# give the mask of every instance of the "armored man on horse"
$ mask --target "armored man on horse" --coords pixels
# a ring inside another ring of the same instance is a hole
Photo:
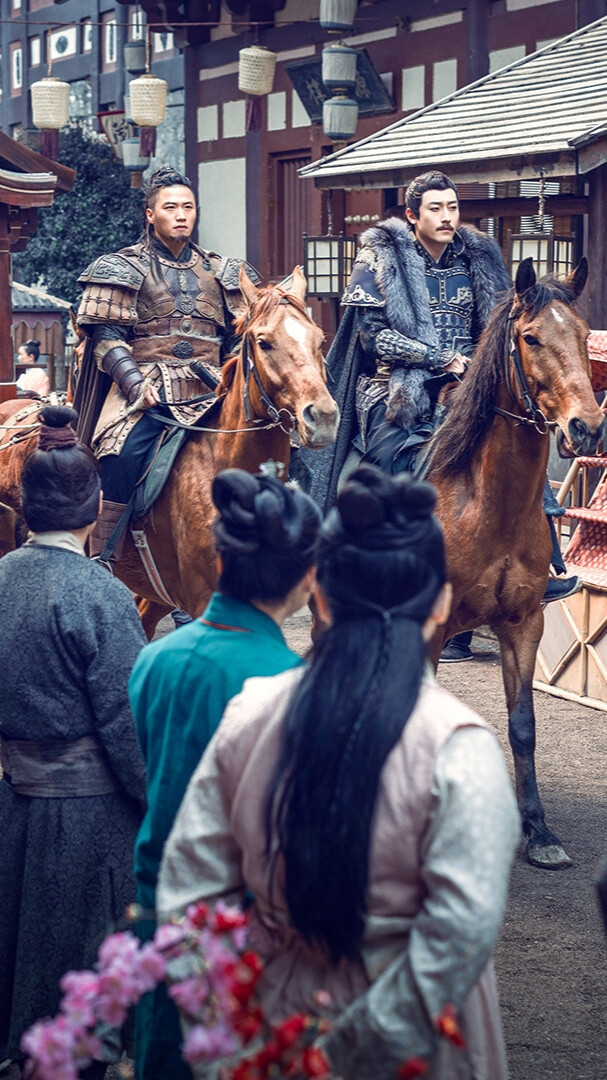
[[[74,402],[79,414],[79,437],[93,448],[100,461],[104,495],[103,512],[93,538],[92,553],[98,555],[119,522],[161,431],[163,418],[191,427],[201,416],[200,401],[217,383],[220,364],[238,343],[232,327],[233,319],[246,313],[247,307],[239,288],[240,261],[200,249],[191,239],[196,219],[196,203],[190,180],[166,164],[152,175],[147,196],[145,237],[139,243],[95,260],[78,279],[84,288],[77,321],[89,338]],[[249,278],[256,284],[260,277],[245,263]]]

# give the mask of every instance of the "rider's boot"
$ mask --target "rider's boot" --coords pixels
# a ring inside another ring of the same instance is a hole
[[[101,513],[96,522],[89,541],[89,554],[91,558],[99,558],[107,542],[112,536],[125,509],[127,504],[103,500]],[[111,554],[109,562],[114,563],[118,561],[122,553],[125,532],[124,528]]]

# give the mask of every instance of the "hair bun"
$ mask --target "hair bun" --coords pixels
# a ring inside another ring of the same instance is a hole
[[[45,406],[38,414],[41,424],[38,436],[38,450],[47,451],[58,449],[66,449],[76,445],[78,440],[73,426],[79,417],[77,411],[69,406]]]
[[[63,428],[70,424],[74,424],[78,419],[78,414],[75,409],[70,406],[45,406],[38,414],[40,420],[45,426],[55,428]]]
[[[432,516],[436,503],[436,491],[430,484],[415,479],[409,474],[403,473],[393,477],[370,465],[361,465],[351,475],[337,498],[334,510],[329,515],[322,529],[324,537],[342,544],[345,540],[369,549],[396,547],[409,542],[411,531],[417,531],[417,523]]]
[[[309,514],[308,499],[299,492],[288,489],[282,482],[273,477],[253,475],[238,469],[227,469],[218,474],[213,481],[212,493],[214,502],[221,515],[215,526],[216,539],[219,550],[247,551],[251,552],[261,548],[278,551],[283,554],[301,543],[302,535]]]

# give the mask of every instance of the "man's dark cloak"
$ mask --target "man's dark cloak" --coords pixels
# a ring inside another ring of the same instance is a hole
[[[411,338],[432,347],[439,345],[433,322],[425,280],[425,260],[416,247],[414,232],[399,218],[391,218],[369,229],[361,236],[361,247],[371,247],[376,257],[375,279],[385,300],[384,310],[390,327]],[[340,408],[341,420],[336,443],[322,451],[303,452],[312,474],[310,492],[325,514],[335,502],[338,479],[357,430],[357,421],[355,401],[357,379],[367,361],[359,339],[359,313],[365,309],[351,304],[346,309],[327,357],[327,372],[330,392]],[[476,344],[499,295],[511,286],[499,246],[495,240],[471,226],[461,226],[458,231],[467,252],[476,313],[474,335]]]

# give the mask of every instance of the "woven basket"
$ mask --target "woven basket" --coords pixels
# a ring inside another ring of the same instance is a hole
[[[69,119],[69,84],[55,77],[47,77],[31,85],[32,116],[34,125],[41,130],[52,130],[57,131],[66,125]]]
[[[129,85],[130,110],[132,122],[137,126],[151,128],[157,127],[165,120],[166,114],[168,85],[166,81],[149,73],[132,80]]]
[[[272,90],[277,57],[275,53],[262,46],[253,45],[239,51],[238,82],[238,87],[240,91],[253,96],[261,96],[269,94]]]

